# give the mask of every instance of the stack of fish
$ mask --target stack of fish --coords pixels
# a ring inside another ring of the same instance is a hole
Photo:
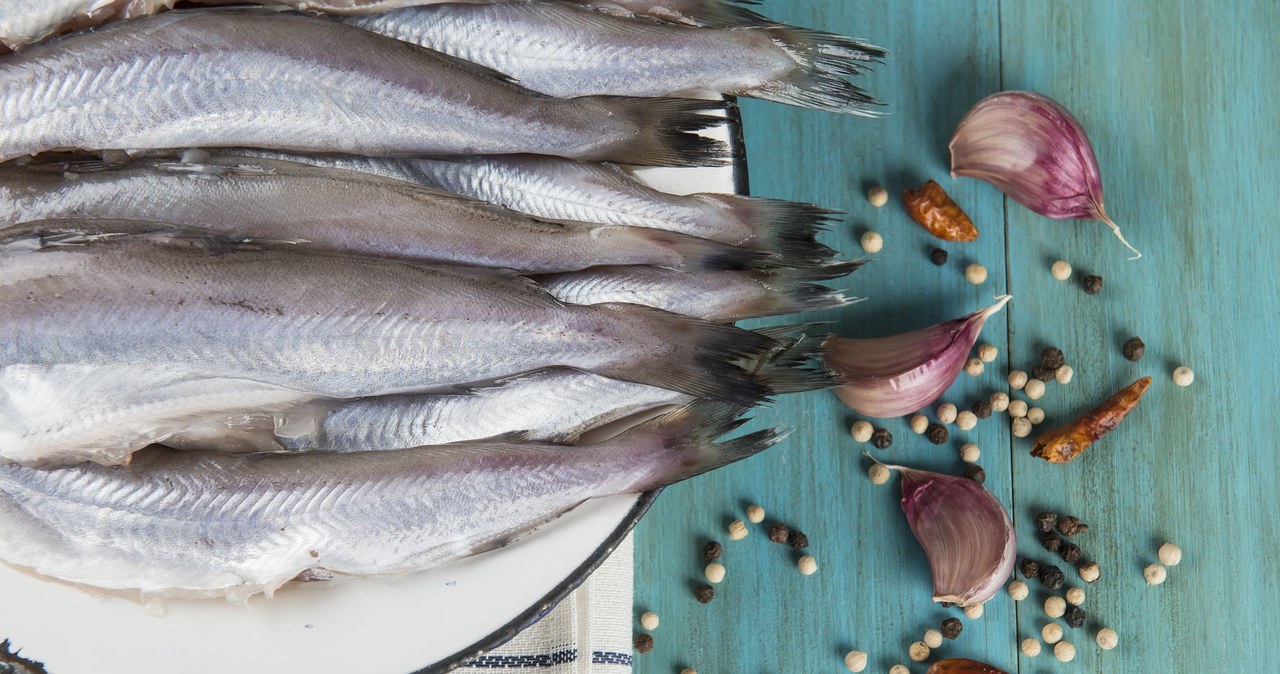
[[[672,196],[644,185],[623,165],[692,167],[724,164],[727,147],[699,131],[718,123],[721,102],[669,96],[695,88],[849,113],[867,113],[874,102],[845,78],[862,73],[882,52],[847,38],[779,25],[723,0],[438,4],[393,0],[297,1],[311,15],[269,8],[168,9],[164,0],[0,0],[0,41],[14,49],[0,63],[0,230],[0,560],[45,577],[130,597],[250,597],[293,581],[410,572],[504,545],[591,498],[654,489],[755,454],[783,435],[772,429],[721,442],[745,410],[777,395],[831,386],[814,340],[797,327],[747,331],[733,320],[843,306],[849,299],[817,281],[845,276],[857,267],[814,239],[835,214],[807,204],[727,195]],[[591,430],[665,408],[669,411],[607,440],[581,441]],[[45,37],[113,19],[103,26],[42,41]]]

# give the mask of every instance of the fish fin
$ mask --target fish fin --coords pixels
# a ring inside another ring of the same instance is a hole
[[[873,116],[880,114],[875,108],[879,103],[869,93],[843,78],[863,74],[868,71],[873,63],[882,62],[886,54],[885,50],[846,37],[814,30],[779,25],[760,29],[768,32],[774,43],[787,52],[797,63],[797,67],[787,76],[746,89],[736,90],[731,93],[809,108],[854,115]]]
[[[644,166],[694,167],[721,166],[728,164],[730,158],[728,145],[723,141],[696,133],[724,122],[724,118],[713,113],[724,109],[724,101],[675,98],[655,98],[612,96],[584,96],[572,100],[586,104],[593,104],[607,110],[612,114],[632,121],[638,129],[625,141],[601,152],[599,156],[581,158]]]
[[[751,238],[739,244],[769,250],[788,247],[797,244],[811,244],[819,233],[827,230],[838,221],[842,213],[805,203],[746,196],[701,193],[690,196],[725,211],[747,231],[752,232]]]
[[[662,462],[663,469],[659,473],[642,476],[640,484],[632,485],[640,491],[666,486],[750,457],[776,444],[786,437],[790,431],[777,428],[758,431],[722,442],[716,441],[751,419],[741,417],[745,409],[741,405],[701,400],[692,402],[635,427],[618,438],[636,440],[638,436],[652,436],[671,460]]]
[[[757,0],[700,0],[696,5],[685,8],[678,13],[696,25],[704,27],[738,27],[768,25],[775,22],[747,7],[762,4]],[[657,18],[668,18],[663,15]]]
[[[801,335],[793,339],[786,347],[772,354],[758,365],[756,375],[766,388],[778,394],[804,392],[832,388],[838,385],[836,374],[827,367],[822,357],[825,335],[817,336]]]
[[[858,302],[858,298],[849,298],[840,290],[809,282],[805,269],[787,268],[768,275],[762,275],[755,280],[766,292],[763,296],[740,308],[738,319],[783,315],[836,308]]]

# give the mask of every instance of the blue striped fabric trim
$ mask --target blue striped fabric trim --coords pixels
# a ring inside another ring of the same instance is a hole
[[[466,663],[462,666],[483,669],[521,669],[544,668],[574,662],[579,658],[577,648],[568,648],[544,654],[502,655],[482,655]],[[592,655],[592,663],[631,667],[633,663],[631,654],[618,652],[594,651]]]
[[[633,665],[632,655],[628,653],[595,651],[592,655],[592,664],[608,664],[625,666],[629,667]]]

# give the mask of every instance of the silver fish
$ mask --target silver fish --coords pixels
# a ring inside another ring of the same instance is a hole
[[[714,321],[729,322],[753,318],[821,310],[844,306],[855,301],[839,291],[813,283],[802,269],[786,269],[771,273],[743,271],[695,272],[678,272],[650,267],[601,267],[581,271],[535,277],[542,287],[562,301],[577,304],[622,303],[638,304]]]
[[[132,237],[93,241],[78,246],[67,241],[0,259],[0,458],[34,464],[89,459],[106,463],[125,461],[130,452],[191,426],[192,420],[289,408],[321,398],[339,399],[445,390],[560,365],[694,395],[750,404],[775,393],[830,386],[830,374],[819,368],[763,368],[764,363],[789,345],[771,336],[631,305],[564,306],[527,279],[496,270],[418,265],[378,259],[317,255],[285,247],[219,249],[181,239],[164,245]]]
[[[634,226],[672,231],[725,243],[781,253],[835,256],[835,251],[815,249],[814,237],[835,222],[840,213],[809,204],[736,195],[705,193],[677,195],[654,189],[617,166],[530,155],[510,156],[441,158],[378,158],[290,154],[238,148],[225,152],[240,156],[279,158],[291,161],[371,173],[472,197],[543,219]]]
[[[45,151],[67,149],[127,150],[203,146],[248,146],[304,152],[331,152],[383,156],[528,153],[639,164],[686,166],[721,164],[725,160],[726,144],[693,132],[717,122],[707,111],[720,103],[682,99],[649,100],[594,96],[566,101],[542,96],[504,80],[487,69],[325,19],[252,9],[173,11],[37,45],[0,60],[0,161]]]
[[[717,444],[713,441],[736,426],[737,407],[700,401],[654,420],[610,440],[574,449],[507,439],[374,452],[285,454],[228,454],[151,448],[138,453],[129,466],[113,468],[90,464],[52,470],[31,469],[14,464],[0,465],[0,557],[6,563],[54,579],[146,600],[161,597],[227,597],[235,601],[274,591],[294,578],[397,574],[424,569],[499,547],[520,537],[588,499],[657,488],[751,456],[778,442],[783,434],[768,429]]]
[[[148,159],[103,169],[93,164],[58,164],[0,169],[0,226],[73,218],[84,220],[136,220],[205,228],[231,236],[302,242],[310,248],[335,252],[510,269],[530,273],[573,271],[601,265],[653,265],[678,269],[737,269],[825,262],[830,250],[815,243],[806,251],[799,244],[775,254],[747,250],[684,235],[647,228],[541,221],[486,203],[361,172],[323,168],[280,160],[213,156],[197,164]]]
[[[565,4],[514,2],[482,5],[447,4],[402,9],[378,15],[343,17],[346,23],[478,63],[509,75],[526,87],[553,96],[569,97],[595,95],[661,96],[692,89],[704,89],[847,114],[873,115],[876,103],[870,95],[844,78],[862,74],[886,55],[883,50],[846,37],[783,25],[736,28],[700,28],[603,13]]]
[[[0,44],[12,49],[36,42],[60,32],[93,26],[114,19],[124,19],[147,15],[172,7],[178,0],[0,0]]]

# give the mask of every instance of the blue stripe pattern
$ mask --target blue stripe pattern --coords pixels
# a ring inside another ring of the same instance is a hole
[[[542,668],[574,662],[578,657],[577,648],[568,648],[549,653],[541,654],[506,655],[482,655],[464,664],[465,667],[484,669],[523,669]],[[629,668],[632,664],[632,656],[628,653],[601,651],[593,651],[592,656],[592,663],[625,666]]]

